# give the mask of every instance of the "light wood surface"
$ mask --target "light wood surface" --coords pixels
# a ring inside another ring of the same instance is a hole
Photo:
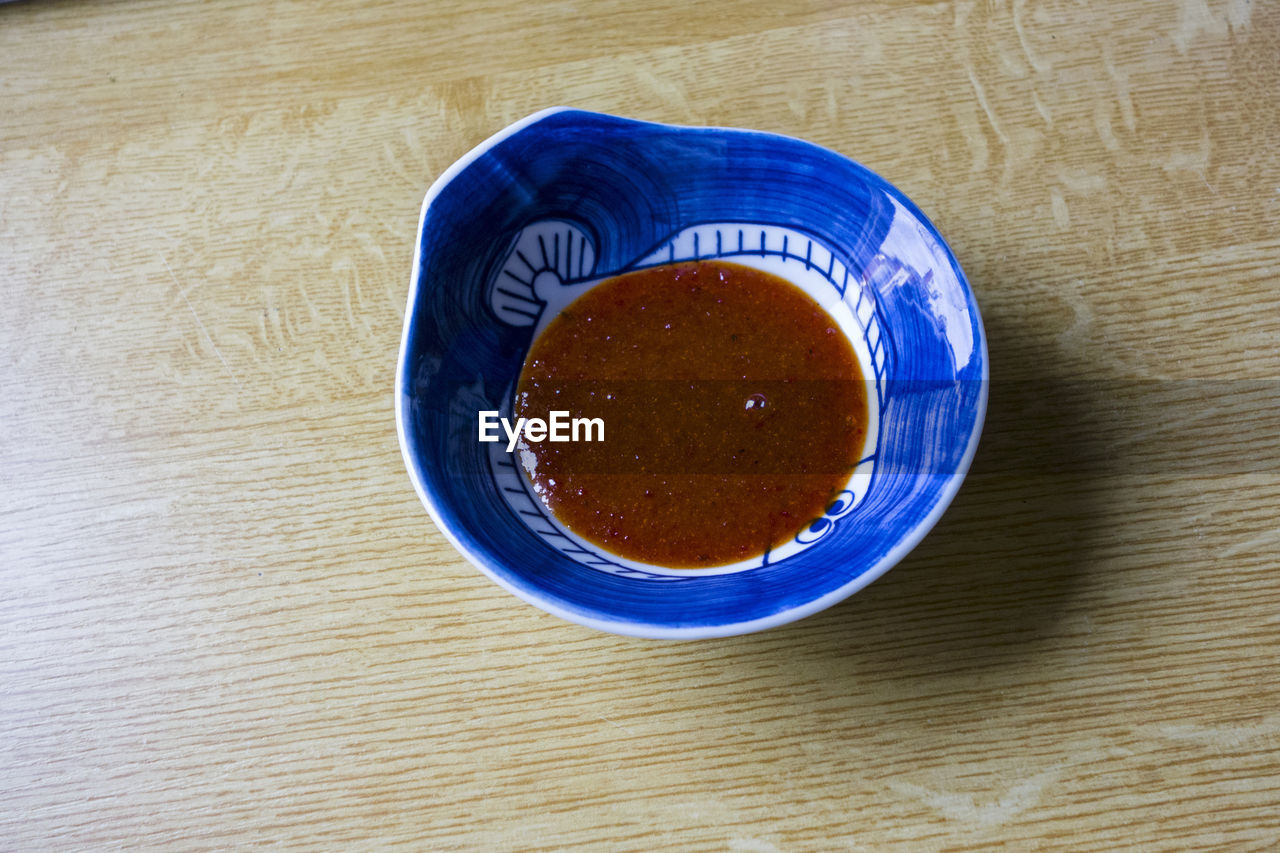
[[[297,849],[616,850],[1273,850],[1280,846],[1280,10],[1275,2],[704,2],[513,3],[48,2],[0,4],[0,847],[7,850],[230,849],[270,842]],[[987,429],[969,481],[941,524],[905,562],[848,602],[785,629],[722,641],[670,644],[602,635],[543,614],[495,587],[446,544],[415,497],[395,443],[392,384],[419,207],[427,186],[459,155],[512,120],[557,103],[664,121],[759,128],[807,138],[858,159],[901,187],[936,221],[973,282],[989,331],[993,380]]]

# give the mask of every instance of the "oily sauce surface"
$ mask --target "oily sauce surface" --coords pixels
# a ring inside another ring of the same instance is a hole
[[[755,557],[787,540],[822,513],[846,483],[862,452],[867,418],[866,388],[851,346],[827,312],[790,282],[750,268],[721,262],[692,262],[639,270],[596,285],[550,323],[531,347],[517,386],[515,416],[547,418],[553,409],[604,421],[604,442],[519,442],[519,456],[540,498],[566,527],[617,556],[675,568],[712,567]]]

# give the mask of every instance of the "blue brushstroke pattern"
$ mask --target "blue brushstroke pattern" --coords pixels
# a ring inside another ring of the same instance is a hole
[[[872,566],[928,515],[956,471],[981,412],[985,351],[981,346],[961,372],[955,369],[943,330],[933,318],[923,292],[909,285],[877,291],[878,307],[892,341],[889,403],[882,414],[881,459],[871,490],[861,504],[818,544],[793,557],[749,572],[698,577],[689,583],[662,583],[598,572],[553,550],[515,515],[494,487],[484,449],[476,439],[476,402],[495,410],[522,363],[532,330],[499,323],[486,303],[486,290],[520,228],[543,219],[565,219],[581,224],[596,246],[596,271],[618,270],[693,222],[752,221],[801,229],[819,237],[851,271],[864,271],[881,247],[893,216],[890,195],[932,230],[910,201],[876,175],[839,155],[802,141],[749,131],[677,128],[576,111],[560,111],[529,125],[480,154],[440,191],[422,221],[418,297],[411,310],[401,368],[406,396],[403,428],[416,472],[435,502],[440,521],[490,572],[536,599],[548,600],[581,619],[605,621],[630,634],[648,624],[689,628],[747,622],[791,610],[847,584]],[[977,307],[965,286],[975,342],[983,340]],[[962,288],[964,277],[950,260]]]

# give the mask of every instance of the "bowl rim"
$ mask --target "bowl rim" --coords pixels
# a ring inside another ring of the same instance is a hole
[[[905,193],[872,170],[842,153],[802,138],[774,132],[724,126],[686,125],[636,119],[566,106],[553,106],[533,113],[510,124],[480,142],[447,167],[428,188],[420,208],[408,294],[397,359],[394,388],[396,429],[401,455],[412,484],[437,529],[463,557],[496,584],[530,605],[567,621],[607,633],[645,639],[670,640],[708,639],[743,635],[788,624],[825,610],[863,589],[899,563],[932,530],[958,494],[972,464],[985,424],[989,393],[989,358],[987,336],[974,292],[953,251],[932,222]],[[640,620],[602,619],[564,607],[555,598],[539,596],[508,581],[487,564],[491,557],[467,544],[444,522],[445,514],[435,495],[423,481],[405,430],[406,419],[408,350],[421,283],[423,230],[430,207],[445,187],[480,157],[506,139],[550,117],[567,112],[606,117],[677,130],[720,131],[754,134],[811,145],[853,163],[886,186],[942,247],[973,307],[977,348],[981,358],[980,387],[967,446],[955,470],[951,472],[928,513],[906,532],[884,556],[846,583],[800,605],[750,620],[694,625],[673,625]]]

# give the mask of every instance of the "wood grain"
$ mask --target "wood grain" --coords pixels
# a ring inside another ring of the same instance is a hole
[[[49,2],[0,5],[0,365],[0,839],[11,850],[221,849],[271,843],[294,849],[623,850],[1265,850],[1280,847],[1280,521],[1280,8],[1273,3],[1143,2],[1101,9],[1064,1],[969,3],[527,3]],[[656,120],[759,128],[808,138],[856,158],[904,188],[937,223],[972,280],[989,329],[993,380],[989,424],[970,479],[941,524],[905,562],[850,601],[786,629],[721,641],[669,645],[600,635],[537,612],[484,580],[437,533],[412,492],[396,446],[391,389],[419,205],[429,183],[460,154],[512,120],[557,103]]]

